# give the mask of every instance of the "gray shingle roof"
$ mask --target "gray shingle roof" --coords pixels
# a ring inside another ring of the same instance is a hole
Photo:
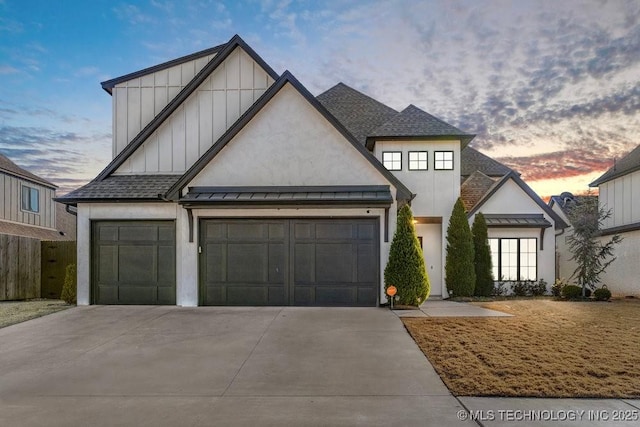
[[[471,138],[474,136],[465,133],[453,126],[411,104],[401,112],[370,132],[369,137],[402,137],[425,136],[461,136]]]
[[[57,186],[46,180],[22,168],[17,165],[7,157],[0,153],[0,172],[4,172],[45,186],[53,188],[57,188]]]
[[[476,171],[460,186],[460,196],[466,211],[470,212],[473,208],[492,187],[497,181],[491,178],[480,171]]]
[[[479,171],[490,177],[501,177],[511,172],[513,170],[471,147],[467,146],[461,152],[461,175],[464,177],[468,177],[476,171]]]
[[[569,221],[571,221],[571,213],[574,208],[578,205],[582,203],[588,203],[590,200],[594,202],[597,207],[597,195],[574,195],[569,192],[564,192],[559,195],[555,195],[551,196],[549,202],[549,206],[557,205]]]
[[[590,187],[595,187],[621,176],[640,170],[640,145],[628,154],[616,162],[613,167],[612,167],[596,180],[589,184]]]
[[[325,186],[321,187],[313,186],[293,187],[289,186],[273,187],[196,187],[190,188],[188,194],[179,200],[181,204],[190,205],[235,205],[239,204],[258,205],[291,204],[377,204],[390,205],[393,201],[389,186]]]
[[[358,141],[364,144],[371,131],[398,114],[397,111],[362,93],[342,83],[338,84],[319,95],[316,98]]]
[[[180,177],[180,175],[112,175],[101,181],[93,181],[78,189],[71,192],[64,196],[55,199],[62,203],[71,204],[81,201],[103,200],[107,201],[126,200],[158,200],[160,195],[165,194],[168,190]]]

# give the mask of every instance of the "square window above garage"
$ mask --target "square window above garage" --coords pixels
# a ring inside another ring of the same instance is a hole
[[[434,169],[439,170],[453,170],[454,168],[453,155],[453,151],[434,151]]]
[[[410,151],[408,154],[409,159],[409,163],[408,170],[428,170],[428,155],[427,151]]]
[[[397,171],[402,170],[402,152],[395,151],[393,152],[383,152],[382,157],[383,165],[389,170],[393,171]]]

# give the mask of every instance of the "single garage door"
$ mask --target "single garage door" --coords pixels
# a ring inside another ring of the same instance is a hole
[[[200,261],[201,303],[205,305],[249,305],[344,306],[376,306],[379,280],[379,252],[378,219],[360,219],[212,219],[200,220],[200,245],[202,253]]]
[[[160,304],[172,305],[176,303],[175,270],[175,223],[171,221],[98,221],[92,223],[92,280],[93,302],[97,304]]]

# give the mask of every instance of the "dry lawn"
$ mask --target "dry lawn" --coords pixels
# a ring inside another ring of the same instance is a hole
[[[568,302],[536,299],[475,303],[484,307],[513,314],[511,318],[405,318],[404,324],[452,393],[459,396],[595,397],[600,398],[640,398],[640,300],[618,300],[611,302]]]
[[[0,328],[28,320],[46,315],[72,307],[61,300],[35,299],[37,300],[20,301],[0,302]]]

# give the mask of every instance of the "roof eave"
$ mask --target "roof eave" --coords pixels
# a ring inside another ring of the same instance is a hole
[[[193,60],[206,56],[217,53],[224,48],[225,44],[222,44],[217,46],[193,53],[143,69],[121,76],[104,81],[100,83],[102,87],[107,93],[112,94],[112,90],[117,84],[172,67]]]
[[[387,136],[382,135],[376,136],[367,136],[365,144],[367,149],[373,150],[376,140],[387,140],[391,141],[395,140],[402,141],[418,141],[451,140],[460,140],[463,149],[474,139],[476,135],[469,134],[457,135],[450,134],[442,135],[431,134],[429,135],[417,135]]]

